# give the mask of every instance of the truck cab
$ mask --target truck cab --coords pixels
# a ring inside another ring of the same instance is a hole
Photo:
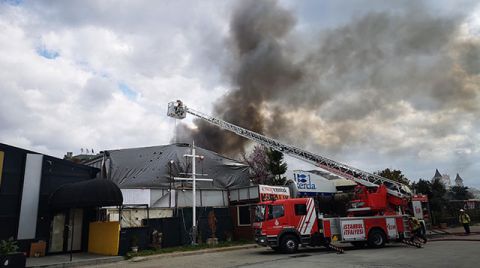
[[[288,253],[295,252],[298,248],[299,244],[311,244],[316,236],[317,242],[321,240],[318,230],[318,225],[316,212],[313,199],[309,198],[298,198],[294,199],[279,200],[259,203],[256,207],[253,226],[255,234],[255,240],[259,245],[268,246],[275,250],[281,250]]]

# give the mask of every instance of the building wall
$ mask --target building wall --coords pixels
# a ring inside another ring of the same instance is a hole
[[[243,226],[239,225],[238,210],[238,206],[240,205],[231,205],[229,209],[232,220],[233,226],[233,239],[236,240],[253,240],[254,238],[254,233],[253,229],[251,225],[247,226]],[[250,218],[251,222],[253,220],[252,213],[250,213]],[[251,206],[255,204],[245,204]]]
[[[38,208],[35,237],[36,238],[32,239],[19,240],[19,245],[23,251],[28,251],[31,242],[39,240],[49,241],[50,237],[50,226],[54,211],[50,209],[48,204],[50,195],[61,186],[67,183],[77,182],[94,178],[98,170],[90,167],[77,164],[50,156],[45,155],[43,156]],[[22,199],[23,187],[27,154],[38,154],[38,153],[0,143],[0,150],[4,155],[0,186],[0,240],[12,237],[17,240],[19,224],[20,210]]]

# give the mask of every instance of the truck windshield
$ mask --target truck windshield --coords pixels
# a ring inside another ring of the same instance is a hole
[[[255,209],[255,222],[263,222],[265,219],[265,212],[266,206],[264,205],[257,205]]]

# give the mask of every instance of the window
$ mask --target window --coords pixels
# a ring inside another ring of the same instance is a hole
[[[250,212],[250,208],[247,204],[246,206],[237,206],[237,219],[238,226],[250,226],[251,224]]]
[[[306,204],[295,204],[294,209],[295,207],[295,215],[307,215],[307,213]]]
[[[281,205],[269,205],[268,210],[268,219],[272,219],[279,218],[284,216],[284,207]]]

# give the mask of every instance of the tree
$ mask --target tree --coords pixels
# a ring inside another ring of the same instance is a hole
[[[427,180],[419,179],[418,182],[416,182],[412,183],[412,188],[416,193],[421,194],[427,195],[430,200],[432,197],[432,187],[431,182]]]
[[[264,146],[256,145],[253,150],[251,154],[247,156],[243,156],[245,162],[249,165],[250,177],[252,183],[257,184],[270,184],[273,176],[269,169],[268,159],[267,152],[268,149]]]
[[[465,200],[472,199],[473,197],[473,195],[468,191],[468,187],[460,186],[454,186],[450,189],[449,194],[449,198],[453,200]]]
[[[410,183],[409,179],[404,176],[400,170],[391,170],[388,168],[385,169],[380,171],[378,171],[374,173],[385,178],[401,183],[408,186],[410,185]]]
[[[284,178],[280,177],[287,171],[287,165],[284,161],[284,157],[283,153],[280,152],[275,150],[269,149],[265,152],[267,153],[269,170],[274,177],[272,181],[272,185],[284,185],[286,180],[285,176]]]

